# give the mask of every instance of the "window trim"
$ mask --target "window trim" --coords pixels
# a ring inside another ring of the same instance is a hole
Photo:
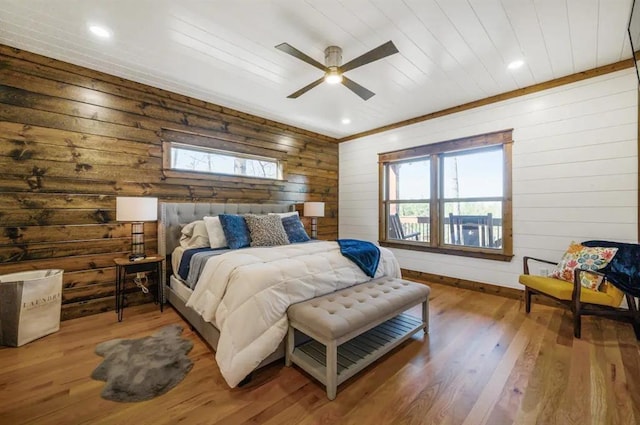
[[[404,249],[501,261],[510,261],[513,257],[512,218],[512,136],[513,128],[494,132],[440,142],[379,154],[379,242],[381,246]],[[439,155],[459,151],[493,146],[502,145],[503,153],[503,197],[498,197],[502,202],[502,249],[445,245],[441,243],[441,219],[445,198],[438,197],[442,190],[442,182]],[[386,165],[393,162],[399,162],[422,157],[431,157],[430,242],[422,242],[388,239],[388,232],[389,220],[386,213],[388,207],[386,173]]]

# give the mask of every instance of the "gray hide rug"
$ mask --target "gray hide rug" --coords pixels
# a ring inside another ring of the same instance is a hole
[[[182,327],[178,325],[168,325],[153,335],[138,339],[115,339],[97,345],[95,353],[104,357],[103,362],[91,374],[92,379],[106,381],[106,385],[101,394],[103,398],[114,401],[123,402],[133,402],[147,400],[165,393],[182,381],[193,366],[193,362],[187,357],[187,353],[192,349],[193,345],[191,341],[181,338]]]

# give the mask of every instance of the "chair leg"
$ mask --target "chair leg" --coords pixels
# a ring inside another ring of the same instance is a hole
[[[531,291],[527,288],[529,287],[525,287],[525,309],[526,313],[530,313],[531,307],[531,295],[532,297]]]
[[[638,306],[636,302],[636,298],[629,294],[625,294],[628,306],[632,314],[632,324],[637,340],[640,340],[640,312]]]
[[[581,310],[582,312],[580,296],[581,297],[580,283],[577,282],[577,274],[576,276],[576,281],[574,284],[574,291],[572,295],[571,309],[573,313],[574,317],[574,337],[580,339],[581,337]]]
[[[574,337],[580,339],[581,337],[581,316],[579,312],[580,311],[574,311]]]

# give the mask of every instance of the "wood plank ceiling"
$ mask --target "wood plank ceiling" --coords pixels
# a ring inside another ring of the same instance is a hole
[[[291,0],[254,1],[140,0],[133,2],[97,0],[24,0],[0,2],[0,43],[16,47],[335,137],[342,137],[464,103],[630,58],[632,53],[625,33],[632,0]],[[294,101],[286,96],[322,76],[321,71],[273,48],[285,41],[323,63],[324,48],[332,44],[342,47],[345,62],[391,39],[401,53],[347,73],[349,77],[377,94],[366,103],[344,87],[322,84]],[[88,32],[89,24],[105,25],[113,34],[109,39],[98,39]],[[507,64],[520,58],[526,62],[520,69],[508,70]]]

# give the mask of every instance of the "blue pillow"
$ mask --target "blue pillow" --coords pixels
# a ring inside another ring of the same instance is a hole
[[[310,240],[309,236],[306,232],[302,223],[298,215],[294,215],[282,218],[282,223],[290,243],[306,242]]]
[[[231,214],[220,214],[219,217],[229,248],[234,249],[250,246],[251,241],[249,229],[243,216]]]

